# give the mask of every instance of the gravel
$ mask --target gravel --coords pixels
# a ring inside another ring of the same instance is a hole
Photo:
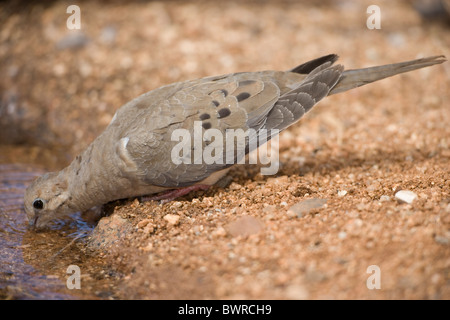
[[[450,151],[449,62],[389,79],[325,99],[297,124],[284,131],[279,138],[280,171],[274,177],[262,176],[258,166],[245,165],[231,169],[223,185],[177,199],[175,204],[121,202],[116,204],[112,216],[101,219],[93,235],[99,243],[112,244],[99,256],[122,276],[115,297],[161,299],[301,299],[450,299],[448,281],[450,209]],[[367,7],[373,3],[362,1],[327,1],[317,4],[310,1],[272,1],[135,1],[111,4],[93,1],[80,2],[83,36],[68,37],[66,3],[56,1],[46,5],[29,5],[33,9],[10,10],[16,2],[0,2],[0,74],[0,162],[5,163],[39,163],[49,170],[61,169],[103,131],[119,107],[142,93],[173,82],[233,72],[269,69],[286,70],[308,60],[330,53],[339,53],[341,63],[348,69],[394,62],[439,54],[450,56],[448,30],[444,25],[424,23],[408,1],[376,1],[382,12],[382,29],[366,29]],[[370,265],[379,265],[382,275],[381,290],[367,290],[367,269]],[[399,205],[394,193],[400,190],[414,190],[418,197],[411,204]],[[338,196],[338,190],[347,192],[345,196]]]

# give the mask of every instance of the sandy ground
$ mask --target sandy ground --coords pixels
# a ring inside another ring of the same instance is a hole
[[[448,63],[405,74],[325,99],[297,124],[280,135],[280,171],[274,176],[262,176],[258,166],[244,165],[231,170],[223,186],[186,196],[167,204],[131,200],[110,205],[111,216],[101,219],[92,236],[87,250],[122,274],[114,295],[120,298],[315,299],[450,299],[450,114],[449,101],[450,67]],[[376,1],[381,10],[381,30],[369,30],[366,26],[368,1],[331,1],[315,7],[312,2],[280,1],[196,1],[131,2],[126,4],[81,1],[81,31],[66,29],[68,1],[23,7],[17,2],[0,4],[0,92],[0,140],[3,152],[14,151],[18,162],[38,163],[50,170],[60,169],[82,150],[104,129],[120,106],[142,93],[172,82],[239,71],[286,70],[310,59],[330,53],[339,53],[341,63],[349,69],[395,62],[439,54],[450,56],[449,28],[445,25],[424,23],[408,1]],[[398,190],[411,190],[418,198],[410,204],[401,203],[393,197]],[[378,274],[380,289],[369,289],[367,284]]]

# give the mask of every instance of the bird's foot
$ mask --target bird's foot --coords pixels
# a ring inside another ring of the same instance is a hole
[[[191,186],[167,191],[154,196],[142,196],[140,201],[144,201],[161,200],[161,203],[166,203],[171,201],[177,198],[185,195],[193,191],[206,190],[211,186],[208,185],[193,185]]]

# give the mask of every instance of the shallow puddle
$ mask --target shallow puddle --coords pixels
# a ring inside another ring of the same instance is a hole
[[[40,175],[43,171],[29,165],[20,165],[0,164],[0,299],[113,299],[115,283],[118,278],[105,264],[102,260],[94,255],[86,254],[85,237],[94,229],[95,223],[89,217],[75,214],[64,220],[58,221],[48,230],[40,232],[35,232],[28,227],[28,221],[23,208],[23,196],[26,188],[36,176]],[[69,289],[67,284],[73,284],[77,281],[71,276],[75,273],[68,266],[78,266],[80,271],[80,289]]]

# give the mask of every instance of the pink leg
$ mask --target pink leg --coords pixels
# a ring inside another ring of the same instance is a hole
[[[207,185],[193,185],[191,186],[167,191],[154,196],[145,196],[141,197],[141,200],[144,201],[158,200],[162,200],[161,203],[166,203],[171,201],[177,198],[185,195],[193,191],[204,190],[206,190],[211,186]]]

